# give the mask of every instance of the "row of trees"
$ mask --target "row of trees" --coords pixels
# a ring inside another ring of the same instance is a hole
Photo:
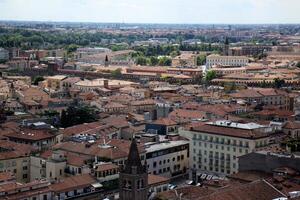
[[[136,64],[139,65],[145,66],[146,65],[155,66],[159,65],[157,66],[171,66],[172,64],[172,59],[169,57],[165,56],[157,57],[152,56],[150,57],[140,56],[136,58],[135,61]]]
[[[149,46],[137,46],[133,48],[137,53],[132,55],[133,57],[136,56],[148,56],[146,57],[153,56],[158,56],[165,55],[176,56],[180,54],[179,49],[179,47],[174,45],[151,45]]]
[[[217,54],[217,52],[221,52],[222,51],[222,47],[220,46],[211,45],[210,43],[206,44],[207,43],[197,44],[197,43],[193,45],[189,44],[182,44],[179,46],[179,50],[184,51],[215,51]]]

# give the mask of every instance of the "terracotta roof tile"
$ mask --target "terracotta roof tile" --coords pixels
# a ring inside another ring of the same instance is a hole
[[[52,190],[56,193],[59,193],[69,191],[76,189],[84,188],[91,185],[92,184],[97,182],[95,179],[95,178],[88,174],[86,174],[82,175],[72,176],[64,179],[59,182],[54,184],[50,186]]]

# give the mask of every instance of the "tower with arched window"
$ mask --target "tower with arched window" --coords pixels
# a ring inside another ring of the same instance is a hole
[[[123,200],[147,200],[148,192],[148,177],[147,170],[146,166],[143,166],[141,162],[137,146],[135,139],[133,139],[132,143],[131,143],[129,155],[127,160],[126,165],[121,171],[119,179],[120,183],[119,182],[120,192],[120,199]]]

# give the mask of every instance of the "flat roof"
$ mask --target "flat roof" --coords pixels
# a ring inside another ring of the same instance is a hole
[[[157,143],[153,144],[149,143],[144,144],[146,145],[146,153],[148,153],[157,151],[166,149],[178,146],[189,144],[189,141],[183,140],[179,140],[177,141],[170,141]]]
[[[268,126],[266,126],[251,122],[252,123],[241,123],[233,122],[229,120],[217,120],[219,121],[209,122],[207,124],[218,126],[220,126],[232,128],[236,128],[250,130],[262,128],[266,128]]]

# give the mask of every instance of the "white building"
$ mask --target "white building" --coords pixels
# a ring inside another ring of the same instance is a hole
[[[7,49],[1,48],[0,49],[0,60],[8,60],[9,58],[9,51],[5,50]]]
[[[84,48],[78,48],[76,51],[76,55],[74,56],[78,59],[79,59],[83,58],[87,56],[99,54],[106,53],[110,53],[111,51],[110,49],[106,48],[97,47],[93,48],[87,47],[82,47]]]
[[[225,66],[234,67],[238,67],[245,66],[248,64],[249,60],[247,57],[243,56],[223,56],[212,54],[214,55],[211,55],[207,56],[206,61],[206,67],[209,69],[216,65]]]
[[[243,124],[224,120],[219,120],[221,121],[210,122],[200,125],[196,125],[189,128],[179,130],[180,135],[187,137],[191,141],[190,146],[190,151],[191,153],[190,160],[192,171],[196,172],[198,176],[203,173],[214,175],[221,175],[237,173],[238,171],[238,157],[254,151],[258,148],[266,146],[269,144],[269,136],[273,129],[269,126],[265,126],[254,123],[249,123]]]
[[[179,140],[177,141],[167,141],[155,143],[151,144],[152,143],[146,143],[146,159],[148,166],[148,174],[158,175],[166,177],[173,177],[178,175],[182,175],[186,173],[189,167],[189,141],[183,140]]]

